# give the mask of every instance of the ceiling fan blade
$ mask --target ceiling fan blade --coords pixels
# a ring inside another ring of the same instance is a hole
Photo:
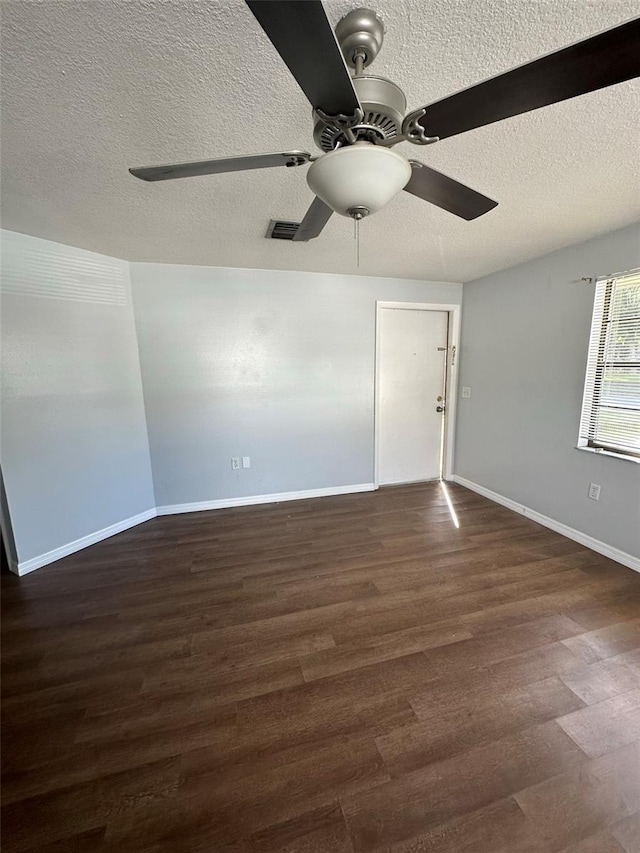
[[[494,201],[459,182],[425,165],[412,160],[412,175],[404,189],[428,202],[468,221],[472,220],[486,213],[497,206],[498,202]]]
[[[156,181],[207,175],[280,166],[298,166],[311,161],[312,157],[309,153],[300,151],[288,152],[210,160],[158,166],[133,168],[128,170],[132,175],[146,181]]]
[[[436,136],[443,139],[498,121],[597,90],[640,76],[640,17],[549,54],[471,87],[425,107],[426,114],[417,120],[428,136]]]
[[[360,106],[348,69],[321,0],[246,0],[247,4],[298,83],[314,109],[320,109],[329,115],[353,115]]]
[[[319,198],[317,196],[310,206],[304,218],[300,224],[292,241],[307,241],[318,236],[332,215],[334,211]]]

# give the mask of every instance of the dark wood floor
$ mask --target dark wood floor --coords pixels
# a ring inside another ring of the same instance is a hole
[[[3,851],[145,853],[365,853],[620,853],[640,850],[640,575],[458,486],[449,486],[461,525],[455,529],[438,483],[363,494],[159,518],[23,578],[3,577]]]

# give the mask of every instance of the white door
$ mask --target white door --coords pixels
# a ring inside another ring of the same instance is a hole
[[[381,308],[379,313],[378,456],[378,484],[404,483],[438,478],[441,473],[441,456],[444,431],[444,413],[436,411],[438,407],[444,409],[448,315],[446,311],[386,308]]]

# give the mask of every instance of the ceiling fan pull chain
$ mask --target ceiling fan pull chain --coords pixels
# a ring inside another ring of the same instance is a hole
[[[354,240],[356,251],[356,262],[358,265],[358,230],[359,220],[353,217],[354,227]]]

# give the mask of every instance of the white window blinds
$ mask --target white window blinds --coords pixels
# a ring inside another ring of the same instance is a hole
[[[597,280],[578,445],[640,458],[640,269]]]

